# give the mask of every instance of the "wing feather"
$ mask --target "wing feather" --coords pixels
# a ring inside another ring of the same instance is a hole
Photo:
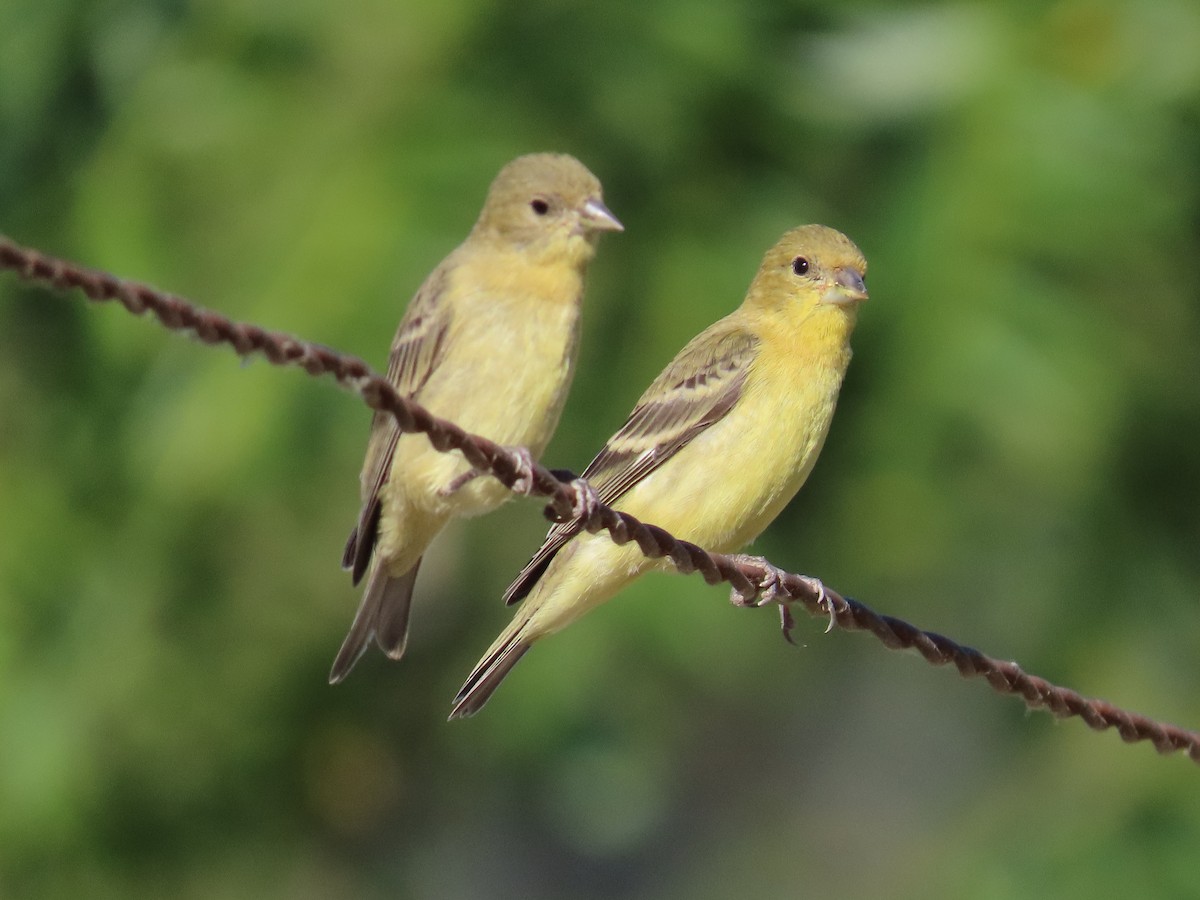
[[[759,342],[757,337],[724,319],[689,343],[644,393],[625,423],[582,473],[596,490],[599,500],[610,506],[711,425],[723,418],[737,402]],[[576,522],[553,525],[542,546],[506,591],[503,599],[510,605],[525,597],[544,572],[557,552],[580,530]]]
[[[452,316],[449,307],[440,300],[446,284],[446,265],[442,264],[431,274],[415,295],[398,327],[390,353],[386,377],[401,395],[419,400],[421,390],[440,361]],[[358,584],[368,568],[376,540],[380,508],[379,493],[389,476],[396,446],[401,434],[393,418],[386,413],[376,412],[373,417],[364,467],[362,473],[363,501],[358,521],[350,535],[343,555],[342,566],[351,570],[353,583]]]

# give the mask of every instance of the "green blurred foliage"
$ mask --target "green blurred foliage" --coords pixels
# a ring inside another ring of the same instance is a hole
[[[383,361],[396,320],[422,276],[467,232],[495,170],[521,151],[572,151],[599,175],[628,233],[606,239],[592,270],[579,377],[547,463],[581,469],[661,366],[695,332],[737,304],[761,254],[787,226],[818,220],[850,233],[872,264],[842,408],[812,481],[755,549],[872,604],[1082,690],[1165,719],[1200,726],[1200,253],[1200,7],[1186,0],[910,4],[675,0],[659,3],[380,3],[11,0],[0,6],[0,229],[20,241],[180,293],[229,314]],[[410,654],[400,665],[372,655],[336,690],[324,678],[358,599],[336,563],[353,515],[369,413],[334,387],[173,336],[121,312],[34,290],[4,275],[0,297],[0,896],[857,897],[1196,896],[1200,813],[1194,765],[1051,718],[858,636],[801,623],[799,651],[779,640],[772,613],[737,611],[698,579],[654,575],[529,655],[480,718],[447,726],[448,698],[508,615],[497,599],[546,526],[530,500],[445,533],[423,569]]]

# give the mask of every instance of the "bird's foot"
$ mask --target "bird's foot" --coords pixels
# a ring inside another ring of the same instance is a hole
[[[588,482],[578,477],[570,483],[569,487],[572,492],[572,516],[585,527],[591,522],[600,504],[598,493]]]
[[[511,457],[515,472],[515,478],[510,489],[516,493],[527,496],[532,493],[534,482],[533,468],[535,463],[529,450],[523,447],[508,447],[507,450]],[[478,469],[471,469],[462,473],[438,490],[438,496],[445,498],[451,497],[468,484],[483,475],[491,473]]]
[[[787,573],[769,563],[761,557],[740,554],[733,557],[735,563],[755,566],[763,571],[757,582],[751,581],[749,592],[733,586],[730,599],[735,606],[757,608],[773,603],[779,604],[781,632],[789,643],[795,643],[791,633],[795,626],[795,620],[789,608],[790,598],[783,589],[782,580]],[[817,606],[828,612],[829,619],[826,634],[836,625],[836,608],[823,583],[816,577],[798,575],[817,596]]]
[[[743,554],[737,554],[732,557],[733,561],[740,566],[748,565],[761,569],[763,573],[756,582],[749,578],[750,589],[748,590],[735,586],[731,589],[730,600],[733,605],[740,607],[749,607],[758,608],[774,602],[786,603],[786,598],[780,601],[780,593],[784,571],[770,564],[765,558]]]
[[[512,491],[521,495],[528,496],[532,494],[534,485],[534,476],[533,469],[535,462],[529,450],[524,447],[510,447],[506,448],[512,456],[515,470],[515,479],[510,487]]]

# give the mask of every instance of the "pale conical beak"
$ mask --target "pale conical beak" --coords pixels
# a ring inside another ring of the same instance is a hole
[[[827,289],[821,299],[825,303],[840,305],[847,305],[867,300],[869,295],[862,276],[857,270],[844,267],[836,270],[835,281],[834,285]]]
[[[581,220],[584,225],[594,230],[623,232],[625,228],[599,198],[594,198],[588,200],[583,206],[581,212]]]

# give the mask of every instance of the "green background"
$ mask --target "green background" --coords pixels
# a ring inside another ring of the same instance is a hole
[[[597,173],[627,233],[605,238],[591,273],[579,376],[546,463],[579,470],[622,420],[641,390],[689,337],[737,305],[763,251],[789,226],[816,220],[848,232],[870,259],[869,287],[839,414],[810,484],[754,548],[784,567],[1074,688],[1165,720],[1200,727],[1200,7],[1186,0],[1011,3],[492,2],[8,0],[0,6],[0,229],[21,242],[177,292],[234,317],[302,335],[382,364],[397,318],[421,279],[465,234],[498,167],[522,151],[571,151]],[[1063,897],[1200,895],[1200,774],[1195,765],[1044,714],[873,641],[803,618],[795,650],[779,639],[774,612],[737,610],[698,577],[651,576],[529,655],[479,718],[447,725],[450,697],[509,614],[497,600],[546,528],[535,500],[446,531],[423,568],[408,658],[396,665],[373,653],[336,689],[325,678],[358,598],[336,563],[353,518],[369,412],[331,384],[206,348],[123,313],[28,287],[0,276],[0,895],[8,897]]]

